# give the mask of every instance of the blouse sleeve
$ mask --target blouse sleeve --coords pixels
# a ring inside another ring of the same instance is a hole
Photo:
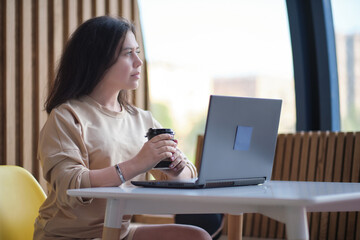
[[[84,200],[80,197],[76,198],[68,196],[66,192],[69,189],[76,189],[82,187],[90,187],[89,168],[88,154],[83,139],[83,134],[81,125],[75,114],[71,109],[62,108],[60,109],[54,109],[51,113],[45,125],[40,134],[38,150],[38,157],[42,164],[44,177],[50,185],[52,191],[56,193],[60,205],[74,207],[79,204],[87,204],[91,202],[91,199]]]

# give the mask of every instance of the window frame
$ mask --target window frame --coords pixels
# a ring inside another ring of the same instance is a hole
[[[291,39],[293,55],[296,108],[296,131],[322,130],[339,131],[341,126],[340,121],[339,93],[335,38],[331,5],[330,0],[286,0],[288,12]]]

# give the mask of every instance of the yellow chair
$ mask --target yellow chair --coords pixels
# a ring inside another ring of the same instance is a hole
[[[46,199],[46,195],[37,181],[28,171],[21,167],[8,165],[0,165],[0,239],[13,240],[20,240],[33,239],[34,225],[35,218],[37,217],[39,208],[42,203]]]

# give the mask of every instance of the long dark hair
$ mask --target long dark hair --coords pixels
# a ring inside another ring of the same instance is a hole
[[[67,43],[62,54],[58,67],[55,79],[47,99],[44,105],[48,114],[55,108],[68,100],[78,98],[85,95],[90,94],[95,87],[100,81],[106,72],[115,62],[120,52],[127,32],[132,31],[135,35],[135,29],[132,23],[123,18],[115,18],[107,16],[93,18],[88,20],[79,26]],[[133,115],[138,111],[129,103],[126,90],[121,90],[118,97],[119,104],[127,111]]]

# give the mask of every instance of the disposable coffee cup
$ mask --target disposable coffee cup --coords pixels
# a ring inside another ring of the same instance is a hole
[[[150,128],[147,133],[145,137],[149,140],[156,136],[160,134],[169,134],[174,136],[175,134],[173,130],[172,129],[164,128],[160,128],[156,129]],[[169,166],[171,163],[172,162],[170,158],[167,158],[162,160],[153,168],[162,169],[169,169]]]

